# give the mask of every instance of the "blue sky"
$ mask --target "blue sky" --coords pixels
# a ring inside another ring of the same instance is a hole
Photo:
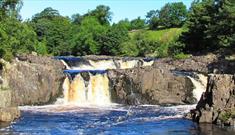
[[[154,9],[160,9],[165,4],[169,2],[184,2],[188,9],[189,8],[193,0],[23,0],[24,5],[23,6],[21,10],[21,15],[24,20],[30,18],[35,14],[40,12],[47,7],[51,7],[58,10],[62,16],[70,16],[76,13],[84,14],[85,13],[89,10],[95,9],[96,6],[101,4],[106,5],[110,7],[113,14],[112,18],[112,22],[117,22],[122,19],[128,18],[130,20],[138,17],[145,18],[146,13],[151,10]]]

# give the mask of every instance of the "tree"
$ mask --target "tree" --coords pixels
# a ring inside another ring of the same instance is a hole
[[[113,27],[109,27],[108,31],[104,34],[99,37],[99,42],[102,47],[101,50],[101,54],[108,55],[120,55],[121,53],[121,44],[128,40],[129,38],[128,34],[128,30],[124,25],[116,24],[115,24],[111,26]]]
[[[27,24],[19,22],[19,21],[13,18],[8,18],[1,22],[0,27],[0,47],[1,57],[2,57],[7,60],[11,60],[12,57],[18,54],[27,53],[31,53],[29,52],[35,51],[35,46],[39,43],[37,39],[36,34],[31,27],[30,28]]]
[[[127,19],[123,19],[125,20],[121,20],[116,24],[121,25],[126,28],[126,29],[131,30],[131,24],[129,20]]]
[[[131,28],[132,30],[137,29],[143,29],[145,26],[145,20],[144,20],[139,17],[137,19],[133,19],[131,22]]]
[[[21,8],[23,4],[21,0],[0,0],[0,21],[7,17],[19,18],[19,11]]]
[[[146,16],[147,20],[148,25],[149,23],[149,28],[152,30],[154,30],[158,28],[160,20],[159,17],[159,10],[150,10],[147,14]]]
[[[71,46],[69,42],[69,38],[71,37],[71,24],[69,18],[64,17],[60,15],[58,11],[51,8],[47,8],[42,11],[42,12],[37,14],[33,17],[31,22],[29,23],[34,29],[37,34],[38,38],[39,41],[42,42],[46,43],[46,48],[48,49],[48,53],[55,55],[63,55],[70,54],[72,46]]]
[[[41,19],[46,19],[51,20],[56,17],[60,17],[59,11],[54,9],[50,7],[45,8],[42,12],[36,14],[32,17],[32,21],[35,22],[36,22]]]
[[[75,24],[80,25],[82,21],[83,18],[85,18],[81,15],[77,13],[77,14],[72,15],[72,18],[71,19],[73,24]]]
[[[100,54],[101,45],[98,42],[99,36],[106,31],[106,26],[101,25],[97,19],[97,18],[92,16],[88,16],[83,19],[80,26],[75,28],[78,30],[76,32],[75,30],[72,38],[71,43],[73,47],[73,54],[76,55],[81,55],[96,54]]]
[[[98,21],[99,21],[101,25],[109,25],[110,20],[111,22],[112,16],[111,18],[112,13],[110,11],[110,7],[104,5],[100,5],[96,7],[97,8],[93,10],[84,15],[85,16],[92,16],[96,17]]]
[[[161,9],[159,13],[160,25],[161,25],[167,28],[177,27],[181,27],[184,23],[186,19],[187,15],[187,11],[186,6],[182,3],[184,2],[177,2],[175,3],[168,3],[163,7]]]
[[[234,45],[235,25],[235,2],[232,0],[204,0],[202,1],[198,1],[193,4],[190,12],[188,22],[187,20],[188,31],[182,34],[181,41],[186,44],[186,50],[192,51],[213,50],[217,49],[221,47],[225,47]]]

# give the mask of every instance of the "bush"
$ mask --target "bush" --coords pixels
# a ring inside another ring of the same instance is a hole
[[[173,58],[178,59],[186,59],[190,57],[192,55],[186,54],[185,55],[182,51],[181,53],[174,55]]]

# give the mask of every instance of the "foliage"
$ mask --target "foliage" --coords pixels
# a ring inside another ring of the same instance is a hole
[[[112,13],[110,11],[110,7],[104,5],[100,5],[96,7],[97,8],[93,10],[84,15],[85,17],[87,16],[91,16],[96,17],[100,24],[103,25],[109,25],[110,20],[111,22],[112,16],[111,18]]]
[[[46,47],[42,47],[41,49],[43,48],[47,48],[48,50],[47,52],[54,55],[61,55],[70,54],[71,47],[69,44],[70,32],[71,26],[70,21],[68,18],[61,16],[60,15],[58,11],[51,8],[46,8],[46,9],[42,11],[42,12],[35,15],[32,20],[29,24],[30,25],[35,29],[33,30],[37,33],[38,39],[41,42],[47,43],[46,44]],[[41,45],[44,46],[45,46],[45,45]]]
[[[235,34],[235,1],[233,0],[205,0],[201,1],[198,1],[193,4],[191,9],[187,23],[188,31],[183,34],[181,38],[181,42],[185,43],[186,45],[185,51],[194,51],[209,50],[213,50],[217,49],[221,47],[227,47],[231,46],[235,44],[234,40]]]
[[[150,10],[147,14],[145,19],[137,18],[130,21],[127,19],[122,20],[117,23],[111,24],[112,14],[109,7],[104,5],[100,5],[84,14],[75,14],[70,18],[60,15],[59,11],[50,7],[46,8],[41,12],[34,15],[31,20],[24,22],[20,21],[19,11],[22,6],[22,0],[0,0],[0,56],[9,61],[15,55],[23,53],[30,53],[35,50],[38,54],[47,55],[89,55],[93,54],[98,55],[142,56],[163,57],[172,56],[177,59],[186,58],[189,56],[184,52],[211,50],[223,47],[234,47],[235,43],[235,0],[195,0],[192,5],[188,13],[185,5],[182,2],[168,3],[159,10]],[[147,30],[147,25],[150,30]]]
[[[187,17],[187,10],[185,5],[181,2],[176,2],[174,3],[168,3],[163,7],[162,7],[160,11],[158,10],[151,10],[147,13],[146,18],[148,19],[147,21],[151,30],[154,30],[160,27],[169,28],[178,27],[182,27]]]
[[[77,32],[73,34],[72,42],[73,50],[73,54],[76,55],[81,55],[96,54],[100,54],[101,48],[101,47],[98,42],[98,37],[106,31],[106,26],[101,25],[97,19],[96,17],[90,16],[91,17],[86,17],[82,20],[81,25],[77,28]]]
[[[128,40],[130,41],[123,42],[120,46],[121,56],[138,56],[139,54],[139,50],[136,45],[134,40]]]
[[[101,51],[102,53],[100,54],[109,55],[120,55],[121,53],[121,44],[126,41],[128,40],[128,31],[126,27],[122,25],[118,24],[114,24],[113,26],[109,28],[107,32],[103,35],[101,36],[99,41],[102,47]]]
[[[182,52],[179,53],[173,56],[175,59],[185,59],[190,57],[190,55],[189,54],[185,54]]]
[[[142,29],[145,27],[145,20],[140,18],[139,16],[138,18],[133,20],[129,23],[131,23],[131,28],[129,29],[133,30]]]
[[[80,25],[82,20],[84,17],[82,15],[78,14],[74,14],[74,16],[73,14],[71,19],[73,24]]]
[[[131,46],[133,47],[136,46],[138,54],[135,56],[143,56],[162,57],[166,57],[170,55],[174,55],[172,51],[171,53],[171,50],[176,50],[177,46],[174,44],[178,39],[178,38],[183,30],[182,28],[172,28],[170,29],[158,30],[154,31],[150,30],[141,30],[133,32],[129,32],[131,39],[129,42],[130,45],[130,43],[135,44]]]
[[[8,17],[15,18],[20,18],[19,14],[18,14],[23,4],[21,0],[0,0],[0,21],[1,21],[6,18]]]
[[[38,20],[43,19],[51,20],[57,17],[60,17],[59,11],[54,9],[50,7],[45,8],[42,12],[41,12],[34,15],[32,19],[33,22],[37,22]]]
[[[131,30],[132,29],[131,26],[131,22],[127,19],[123,19],[125,20],[121,20],[116,24],[121,25],[127,29],[127,30]]]
[[[9,18],[4,21],[1,22],[0,27],[0,48],[1,56],[6,59],[9,60],[15,55],[23,53],[29,53],[33,51],[35,51],[34,46],[38,44],[37,38],[35,33],[31,27],[24,23],[21,23],[15,19],[13,19]]]
[[[168,3],[161,9],[159,13],[160,25],[161,25],[167,28],[177,27],[181,27],[186,19],[187,14],[187,10],[185,4],[184,6],[183,2],[177,2],[175,3]]]

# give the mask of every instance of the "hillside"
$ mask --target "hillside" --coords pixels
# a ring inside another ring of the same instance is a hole
[[[129,31],[130,40],[126,43],[124,44],[123,49],[123,50],[127,52],[122,52],[123,54],[135,56],[141,56],[160,57],[166,57],[172,54],[169,49],[171,48],[175,48],[175,43],[176,41],[179,37],[182,32],[186,30],[183,28],[168,28],[170,29],[156,30],[145,30],[147,29],[135,30]]]

